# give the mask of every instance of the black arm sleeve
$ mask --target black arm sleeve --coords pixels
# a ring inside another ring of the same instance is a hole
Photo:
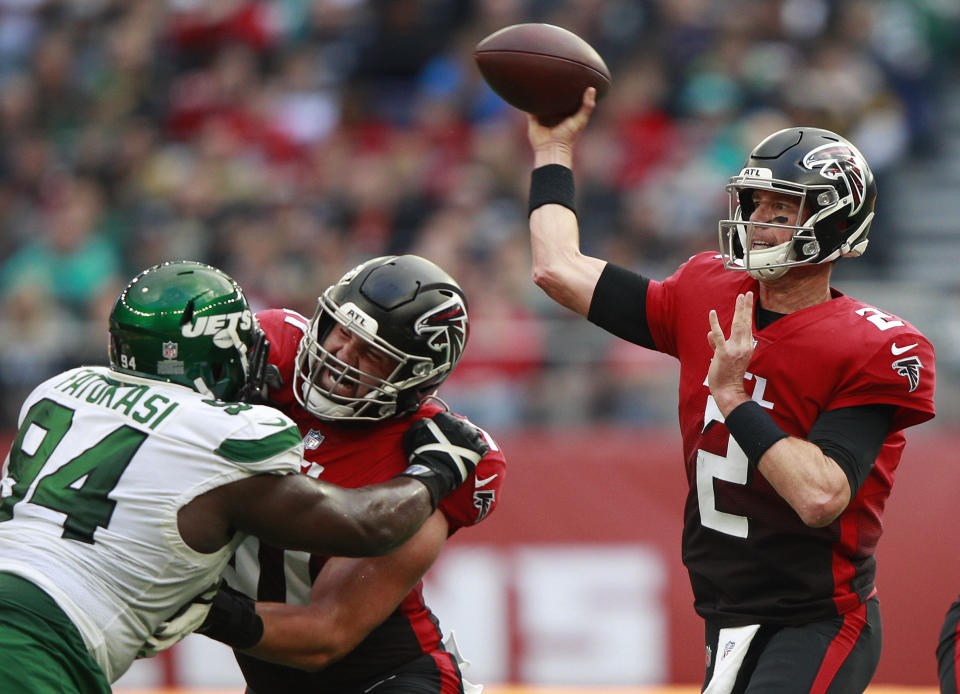
[[[613,264],[607,263],[595,287],[587,317],[592,323],[625,340],[650,349],[656,349],[646,319],[645,304],[649,279],[639,274]]]
[[[819,446],[824,453],[838,463],[846,475],[850,486],[851,497],[856,494],[870,472],[878,454],[891,426],[896,406],[887,404],[871,404],[837,409],[824,412],[818,417],[810,431],[807,440]]]

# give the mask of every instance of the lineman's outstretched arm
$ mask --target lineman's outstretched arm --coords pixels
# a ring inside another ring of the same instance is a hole
[[[194,630],[242,650],[263,642],[263,648],[253,652],[257,657],[304,669],[319,669],[347,653],[394,609],[436,558],[446,539],[447,523],[441,511],[434,511],[421,528],[421,514],[429,514],[432,504],[427,487],[411,477],[400,477],[361,491],[341,488],[298,475],[285,477],[261,476],[229,485],[230,495],[215,491],[202,496],[199,504],[192,502],[186,527],[181,513],[181,532],[201,525],[218,542],[232,533],[223,520],[222,501],[234,494],[249,501],[244,523],[268,542],[273,535],[292,548],[342,547],[340,554],[377,551],[388,540],[377,539],[375,526],[368,530],[358,517],[380,512],[351,507],[351,498],[362,504],[378,498],[390,516],[382,521],[389,533],[417,533],[394,553],[375,559],[330,558],[314,585],[314,603],[305,607],[257,603],[226,585],[213,586],[162,623],[144,645],[137,657],[151,657],[173,645]],[[296,541],[293,529],[269,520],[271,514],[295,525],[303,521],[304,539]],[[184,539],[193,536],[195,550],[204,551],[205,547],[196,544],[196,533],[187,533]],[[389,495],[396,495],[397,503],[383,501]],[[336,598],[337,605],[325,604],[328,598]],[[314,524],[319,515],[327,522]],[[331,593],[321,601],[316,596]]]
[[[333,557],[327,560],[314,583],[310,603],[304,607],[279,603],[256,603],[256,612],[263,619],[263,634],[258,643],[243,652],[260,659],[312,671],[324,668],[352,651],[375,627],[384,622],[427,571],[441,551],[447,539],[448,523],[442,512],[437,510],[427,521],[414,537],[392,553],[375,558],[355,558]]]
[[[572,170],[574,144],[587,124],[596,102],[596,93],[592,87],[584,91],[582,106],[579,111],[552,128],[543,125],[532,115],[528,115],[528,136],[534,155],[534,179],[532,183],[532,205],[538,205],[532,211],[529,218],[533,261],[532,274],[534,282],[558,303],[584,316],[588,314],[594,289],[606,263],[604,260],[584,255],[580,252],[578,223],[575,213],[562,203],[552,202],[540,204],[543,200],[567,200],[572,207],[572,175],[556,166]],[[550,169],[542,169],[550,165],[555,165]]]
[[[431,417],[419,420],[406,431],[403,441],[410,465],[402,474],[386,482],[357,489],[348,489],[300,475],[259,475],[218,487],[199,496],[180,510],[177,523],[184,541],[197,551],[212,552],[224,546],[239,531],[259,537],[270,545],[328,556],[370,556],[384,554],[398,547],[412,536],[433,512],[443,497],[468,479],[479,460],[490,450],[482,432],[467,421],[445,411]]]
[[[347,489],[299,475],[277,479],[275,494],[267,497],[233,494],[230,511],[237,527],[278,547],[303,550],[327,556],[374,556],[391,551],[410,538],[434,511],[442,498],[468,479],[489,448],[482,431],[466,420],[443,410],[431,417],[418,420],[407,429],[403,438],[403,447],[410,464],[402,474],[387,482],[358,489]],[[310,482],[311,488],[304,487],[302,482]]]
[[[434,505],[430,493],[424,485],[412,478],[397,477],[386,482],[357,489],[347,489],[322,481],[299,475],[281,476],[259,476],[231,484],[227,515],[234,520],[232,526],[273,546],[331,556],[366,556],[379,555],[393,550],[414,534],[433,511]]]

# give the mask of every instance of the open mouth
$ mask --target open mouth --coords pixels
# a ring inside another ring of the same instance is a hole
[[[330,366],[326,366],[322,370],[319,377],[319,381],[323,388],[329,391],[331,394],[349,397],[353,395],[354,387],[353,383],[344,379],[344,374],[335,370]]]
[[[341,383],[330,389],[331,394],[338,396],[345,397],[352,397],[354,394],[355,388],[347,384]]]
[[[368,393],[377,389],[376,382],[355,371],[340,371],[331,365],[327,365],[319,376],[319,381],[323,388],[328,391],[331,395],[349,399],[363,397]]]

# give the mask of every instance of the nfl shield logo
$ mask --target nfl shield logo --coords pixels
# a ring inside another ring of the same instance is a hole
[[[323,434],[316,430],[312,429],[303,438],[304,449],[309,450],[314,450],[320,446],[325,437]]]
[[[162,342],[162,354],[165,359],[175,359],[178,355],[178,343],[174,342]]]

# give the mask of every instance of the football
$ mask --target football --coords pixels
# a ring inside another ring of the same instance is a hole
[[[516,108],[535,115],[544,125],[554,125],[579,109],[583,92],[589,86],[596,87],[598,100],[610,87],[611,75],[602,58],[590,45],[576,34],[560,27],[543,23],[527,23],[508,26],[489,35],[477,44],[474,54],[479,70],[490,87],[505,101]]]

